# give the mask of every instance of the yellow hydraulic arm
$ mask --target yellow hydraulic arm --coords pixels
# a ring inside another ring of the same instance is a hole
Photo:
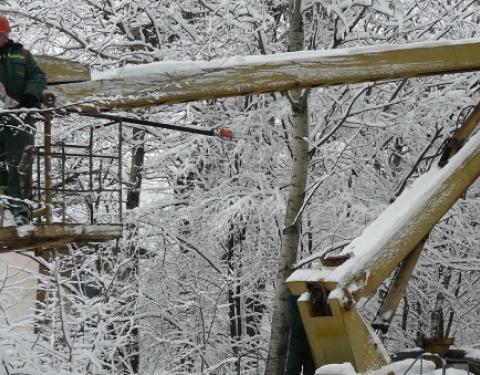
[[[76,110],[86,112],[94,112],[116,108],[126,109],[138,107],[194,101],[249,94],[300,89],[324,85],[347,84],[390,79],[401,79],[426,75],[471,71],[480,69],[480,39],[455,41],[421,42],[401,45],[384,45],[328,51],[312,51],[259,56],[236,57],[206,62],[164,62],[127,68],[98,76],[89,82],[87,72],[78,65],[70,76],[66,75],[64,66],[57,71],[53,62],[46,61],[42,66],[46,68],[52,84],[62,82],[80,82],[58,85],[49,88],[57,98],[57,105],[67,105],[73,103]],[[54,77],[61,72],[63,77]]]
[[[382,312],[384,321],[390,320],[397,307],[399,298],[414,267],[424,241],[434,226],[457,200],[461,197],[480,175],[480,132],[468,140],[442,167],[437,167],[421,177],[392,204],[334,259],[322,258],[319,270],[297,270],[287,281],[288,286],[294,295],[300,295],[298,303],[305,329],[314,358],[317,367],[330,363],[352,362],[357,371],[362,372],[380,367],[389,362],[386,352],[373,331],[364,321],[355,309],[355,304],[363,297],[367,297],[373,294],[384,280],[403,262],[402,277],[395,279],[394,291]],[[459,131],[456,137],[464,142],[479,121],[478,106]]]
[[[387,331],[399,304],[404,294],[408,282],[418,261],[420,254],[423,249],[424,241],[421,241],[419,244],[402,262],[395,273],[392,281],[372,326],[379,331],[383,333]],[[457,153],[474,130],[480,121],[480,104],[478,104],[466,119],[462,125],[446,143],[442,156],[439,161],[438,165],[442,167],[446,165],[451,157]]]

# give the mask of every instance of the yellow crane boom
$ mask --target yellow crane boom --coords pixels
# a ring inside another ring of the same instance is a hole
[[[117,108],[126,109],[138,107],[194,101],[232,96],[307,88],[324,85],[347,84],[390,79],[398,79],[428,75],[471,71],[480,69],[480,39],[410,43],[402,45],[384,45],[326,51],[311,51],[258,56],[236,57],[206,62],[164,62],[132,67],[106,74],[92,81],[58,85],[49,89],[56,95],[59,105],[76,103],[75,109],[86,112],[93,112]],[[56,72],[53,65],[47,68],[52,82],[60,82],[62,79],[54,79]],[[79,82],[85,79],[85,72],[79,68]],[[69,82],[76,81],[70,77]]]

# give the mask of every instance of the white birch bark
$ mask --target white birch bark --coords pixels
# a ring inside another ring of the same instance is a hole
[[[276,279],[276,292],[273,306],[274,310],[272,320],[269,352],[265,371],[265,375],[276,375],[283,374],[284,370],[287,351],[289,327],[287,305],[288,290],[285,284],[286,279],[292,272],[292,266],[296,263],[301,227],[301,217],[299,213],[304,201],[304,195],[308,173],[308,144],[305,140],[308,136],[308,92],[295,91],[290,93],[292,104],[293,148],[293,155],[292,172],[283,233],[281,253],[279,263],[279,268]],[[304,33],[301,11],[301,0],[290,0],[290,8],[292,12],[289,43],[291,51],[303,50]]]

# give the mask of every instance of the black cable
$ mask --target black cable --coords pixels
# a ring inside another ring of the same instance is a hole
[[[229,129],[220,129],[219,131],[210,129],[210,130],[191,127],[181,126],[137,119],[122,116],[99,113],[84,113],[73,110],[69,110],[65,108],[46,108],[43,109],[15,110],[0,111],[0,116],[13,116],[25,113],[32,115],[33,114],[43,114],[48,113],[64,115],[75,114],[82,116],[105,119],[117,122],[121,121],[135,124],[179,131],[209,136],[218,136],[221,138],[230,138],[234,135]]]
[[[141,125],[149,126],[159,128],[175,130],[185,132],[210,136],[217,136],[217,132],[215,130],[211,130],[195,128],[162,123],[155,122],[146,120],[136,119],[120,116],[105,114],[95,113],[97,114],[81,113],[77,113],[82,116],[100,118],[110,120],[118,122],[120,121],[130,123]]]

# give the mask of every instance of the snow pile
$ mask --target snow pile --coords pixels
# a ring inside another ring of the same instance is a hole
[[[179,74],[194,71],[211,68],[210,65],[205,62],[177,61],[171,60],[173,61],[166,61],[136,65],[127,65],[123,67],[109,70],[104,72],[92,72],[92,80],[105,80],[116,79],[135,78],[142,77],[146,75],[167,74]]]
[[[391,374],[400,375],[443,375],[443,369],[435,369],[435,366],[433,362],[426,360],[406,359],[401,361],[392,363],[377,370],[367,372],[366,375],[387,375]],[[345,363],[341,364],[330,364],[320,367],[315,373],[315,375],[356,375],[358,374],[350,363]],[[468,371],[454,368],[446,368],[446,375],[467,375]]]
[[[34,224],[30,224],[26,225],[22,225],[17,228],[17,233],[18,237],[23,238],[28,236],[32,234],[31,233],[35,231],[36,227]]]
[[[476,348],[463,348],[465,351],[465,357],[472,358],[470,359],[479,360],[480,362],[480,349]]]
[[[0,218],[1,227],[15,227],[16,225],[14,216],[10,210],[6,209],[4,209],[3,212],[3,216],[4,217]]]
[[[302,282],[317,282],[328,276],[330,272],[329,270],[321,269],[303,269],[297,270],[288,278],[287,277],[286,283],[299,281]]]
[[[315,373],[315,375],[330,375],[334,374],[339,375],[355,375],[357,374],[350,362],[349,364],[348,362],[341,364],[331,364],[325,365],[319,368]]]

